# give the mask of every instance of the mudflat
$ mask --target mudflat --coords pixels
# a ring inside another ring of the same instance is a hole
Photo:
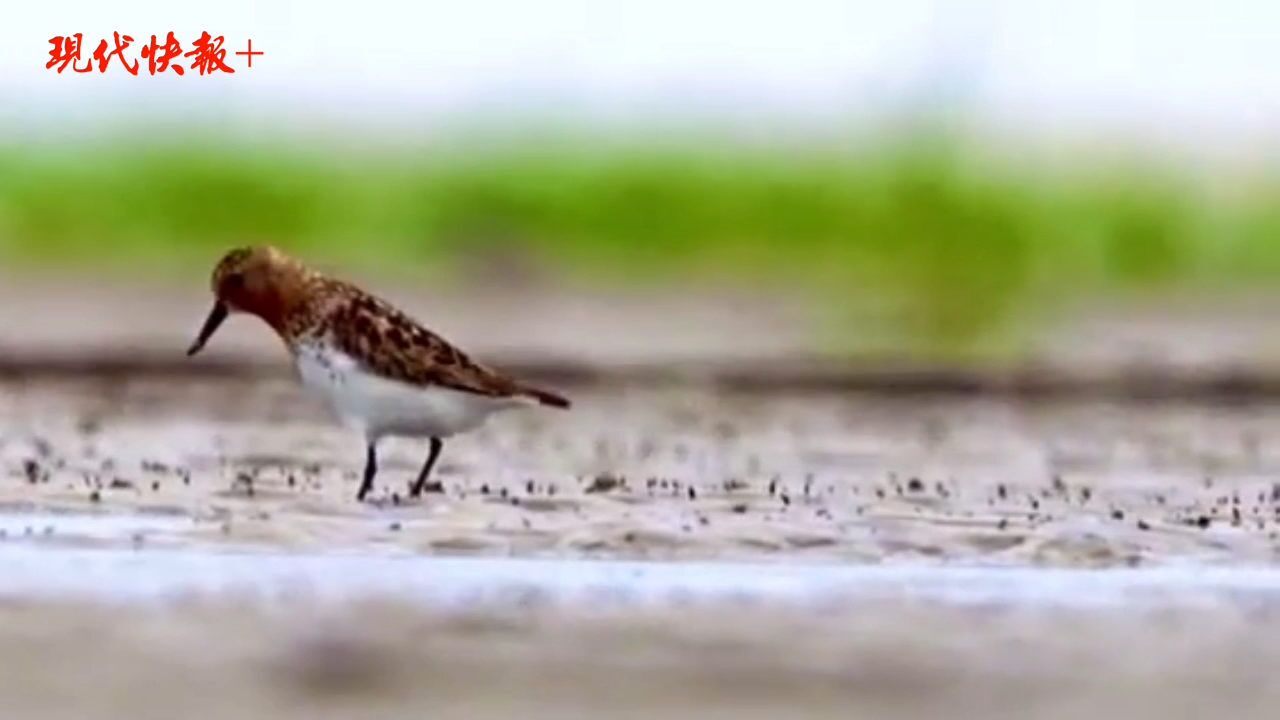
[[[513,411],[479,432],[448,441],[437,472],[441,490],[411,503],[404,494],[426,452],[421,442],[388,442],[373,503],[354,502],[363,449],[287,378],[115,375],[8,379],[0,384],[0,591],[0,691],[7,711],[25,717],[709,717],[842,717],[1075,718],[1088,714],[1134,718],[1272,717],[1278,696],[1270,673],[1277,663],[1275,558],[1280,511],[1280,407],[1259,403],[1158,402],[868,394],[781,390],[734,392],[693,385],[598,383],[565,388],[576,402],[573,413]],[[845,583],[864,592],[823,593],[827,581]]]
[[[848,717],[1073,718],[1095,715],[1144,719],[1198,718],[1223,713],[1235,718],[1272,718],[1280,692],[1272,676],[1280,654],[1274,614],[1235,608],[1091,611],[1046,608],[961,608],[920,603],[863,603],[820,611],[782,607],[601,611],[437,612],[417,607],[376,602],[329,607],[297,602],[282,606],[205,600],[156,607],[8,602],[0,618],[0,691],[12,716],[51,718],[153,718],[580,717]]]
[[[411,503],[405,490],[425,456],[424,443],[391,440],[383,448],[380,482],[368,504],[353,501],[363,455],[359,438],[339,427],[289,379],[181,379],[144,376],[6,382],[0,385],[0,511],[9,540],[40,544],[379,552],[627,559],[950,563],[1084,567],[1144,566],[1189,561],[1222,565],[1269,563],[1280,544],[1280,408],[1264,404],[1013,400],[995,397],[894,398],[813,392],[729,392],[695,388],[601,384],[572,388],[573,412],[514,410],[478,432],[448,441],[438,468],[439,491]],[[86,514],[103,519],[151,518],[132,532],[101,532],[69,518]],[[22,523],[28,513],[64,515],[66,521]]]

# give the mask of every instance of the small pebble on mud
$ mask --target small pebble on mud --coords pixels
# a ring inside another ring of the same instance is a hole
[[[609,475],[599,475],[594,478],[589,486],[583,491],[588,494],[605,493],[615,490],[620,484],[619,478]]]

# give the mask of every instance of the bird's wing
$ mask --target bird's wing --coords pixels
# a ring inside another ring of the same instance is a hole
[[[478,364],[461,351],[386,302],[348,285],[348,290],[329,309],[329,329],[338,348],[366,369],[379,376],[423,387],[437,386],[480,395],[501,398],[527,394],[526,390],[513,380]]]

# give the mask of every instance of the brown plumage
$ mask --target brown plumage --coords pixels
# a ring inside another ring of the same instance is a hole
[[[305,383],[321,392],[344,420],[364,430],[368,445],[364,481],[356,497],[363,499],[371,487],[376,468],[375,445],[385,435],[425,436],[431,438],[431,452],[409,494],[420,494],[441,448],[441,438],[476,427],[491,413],[523,402],[568,409],[570,402],[559,394],[527,385],[482,365],[390,304],[349,283],[322,275],[273,247],[232,249],[216,266],[211,282],[216,302],[188,355],[198,353],[232,310],[257,315],[276,331],[289,349]]]
[[[292,352],[300,341],[329,334],[335,345],[378,376],[419,386],[438,386],[496,398],[527,397],[549,407],[568,408],[571,402],[556,393],[528,386],[472,360],[467,354],[388,303],[347,282],[325,276],[273,247],[239,248],[228,252],[214,270],[212,287],[219,300],[230,308],[256,314],[274,328]],[[198,351],[208,336],[203,336],[192,349]]]
[[[492,397],[527,396],[545,405],[567,409],[570,404],[568,400],[554,393],[529,387],[475,362],[463,352],[389,304],[348,284],[336,282],[330,303],[326,310],[330,329],[339,348],[380,376],[420,386],[439,386]]]

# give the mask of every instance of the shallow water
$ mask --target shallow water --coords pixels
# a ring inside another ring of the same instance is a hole
[[[1218,603],[1263,606],[1280,601],[1280,569],[1265,567],[1204,568],[1193,565],[1101,570],[1012,567],[962,567],[911,564],[885,565],[599,561],[549,559],[467,558],[345,553],[318,554],[56,547],[12,543],[0,549],[0,595],[103,601],[148,601],[195,595],[290,599],[302,597],[325,602],[382,599],[438,609],[540,606],[613,608],[730,604],[780,604],[817,608],[855,602],[898,600],[964,605],[1088,607],[1152,606]]]

